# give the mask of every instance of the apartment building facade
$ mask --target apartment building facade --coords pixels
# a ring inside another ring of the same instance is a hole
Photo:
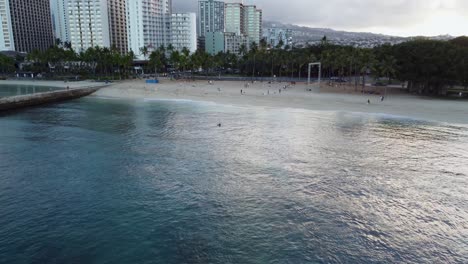
[[[140,48],[147,47],[150,52],[162,46],[168,46],[171,39],[171,24],[172,0],[132,0],[126,2],[127,18],[127,33],[128,49],[134,52],[138,59],[147,59],[145,55],[140,52]]]
[[[193,54],[197,49],[197,43],[196,20],[196,13],[173,13],[171,21],[171,43],[175,50],[181,51],[184,47],[188,49]]]
[[[262,37],[262,29],[263,15],[262,10],[258,9],[255,5],[245,5],[244,8],[244,20],[245,34],[249,40],[249,44],[254,42],[258,44],[259,44]]]
[[[33,1],[23,0],[0,0],[0,18],[2,22],[2,34],[0,34],[0,49],[21,52],[30,52],[34,50],[45,50],[54,44],[54,36],[52,26],[50,5],[49,0],[37,0]]]
[[[109,24],[109,28],[110,40],[111,46],[116,48],[119,52],[124,54],[128,52],[128,46],[127,25],[126,20],[127,22],[126,9],[126,2],[131,0],[107,0]]]
[[[207,0],[199,0],[198,13],[198,37],[205,37],[207,33],[212,32],[224,32],[225,20],[224,22],[225,16],[225,4],[223,1]]]
[[[106,0],[68,0],[67,7],[69,27],[70,39],[72,46],[77,52],[84,51],[91,47],[106,47],[110,48],[111,44],[110,40],[109,25],[109,18]]]
[[[54,39],[59,39],[63,42],[68,42],[70,41],[68,17],[67,6],[67,0],[50,0],[51,16],[54,35]]]

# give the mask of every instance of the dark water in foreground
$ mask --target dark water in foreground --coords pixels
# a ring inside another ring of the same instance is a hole
[[[55,88],[42,86],[36,86],[16,85],[0,85],[0,98],[2,97],[13,96],[29,94],[59,90],[59,88]]]
[[[468,128],[464,127],[372,115],[257,108],[252,109],[190,102],[147,101],[129,102],[90,98],[0,116],[0,263],[383,263],[468,263]],[[218,122],[224,123],[220,129],[215,126]]]

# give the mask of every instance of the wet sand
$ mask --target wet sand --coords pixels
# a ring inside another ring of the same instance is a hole
[[[385,114],[425,120],[461,124],[468,124],[468,102],[463,100],[437,99],[412,95],[388,89],[386,98],[382,103],[379,94],[362,94],[359,87],[331,87],[323,84],[321,88],[316,87],[309,91],[307,85],[300,84],[283,89],[286,83],[276,83],[272,84],[257,82],[246,87],[245,82],[214,81],[211,85],[206,81],[176,81],[164,80],[159,84],[147,84],[142,80],[135,80],[116,83],[97,92],[94,96],[136,99],[146,98],[151,99],[180,99],[213,102],[223,104],[250,106],[305,109],[323,111],[341,111]],[[373,88],[365,87],[366,90],[381,89],[383,88]],[[370,99],[370,104],[366,103]]]
[[[462,100],[440,99],[406,94],[396,89],[388,88],[385,100],[381,102],[379,92],[383,92],[383,87],[375,88],[365,87],[366,92],[377,90],[377,94],[364,94],[360,92],[362,88],[323,85],[319,88],[314,86],[309,92],[309,87],[303,83],[284,88],[287,83],[276,83],[270,84],[263,82],[249,83],[247,88],[245,82],[221,81],[214,81],[211,85],[206,81],[176,81],[164,80],[159,84],[146,84],[144,80],[128,80],[130,81],[117,82],[102,88],[91,96],[132,99],[163,99],[168,100],[177,99],[212,102],[222,104],[249,106],[304,109],[322,111],[337,111],[385,114],[425,120],[461,124],[468,124],[468,101]],[[13,85],[30,85],[60,87],[70,86],[70,88],[97,86],[102,86],[106,84],[87,81],[76,82],[50,81],[12,81],[0,81],[0,84]],[[370,99],[370,104],[366,103]]]

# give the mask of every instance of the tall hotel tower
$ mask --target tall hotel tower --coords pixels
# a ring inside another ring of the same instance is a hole
[[[134,52],[138,59],[145,59],[144,54],[141,54],[140,49],[143,47],[147,47],[150,52],[162,46],[168,46],[171,41],[171,24],[172,2],[171,0],[129,0],[127,3],[127,28],[128,48]]]
[[[30,52],[36,49],[41,50],[45,50],[54,44],[52,25],[49,0],[0,0],[0,19],[2,23],[2,31],[0,34],[0,50],[6,50],[22,52]]]
[[[97,46],[104,47],[110,47],[109,21],[108,17],[107,0],[68,0],[67,6],[70,34],[70,38],[72,46],[77,52],[87,50],[88,48]]]
[[[210,33],[219,32],[224,32],[224,28],[225,22],[224,23],[225,15],[225,3],[221,1],[209,0],[199,0],[199,8],[198,13],[199,17],[198,30],[199,37],[205,37],[207,33],[212,32]]]

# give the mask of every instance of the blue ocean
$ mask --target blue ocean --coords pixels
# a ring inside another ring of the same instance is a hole
[[[73,101],[0,114],[0,263],[324,263],[468,263],[468,126],[433,122],[385,115],[338,112],[323,112],[293,109],[233,106],[190,101],[124,100],[92,97]]]

